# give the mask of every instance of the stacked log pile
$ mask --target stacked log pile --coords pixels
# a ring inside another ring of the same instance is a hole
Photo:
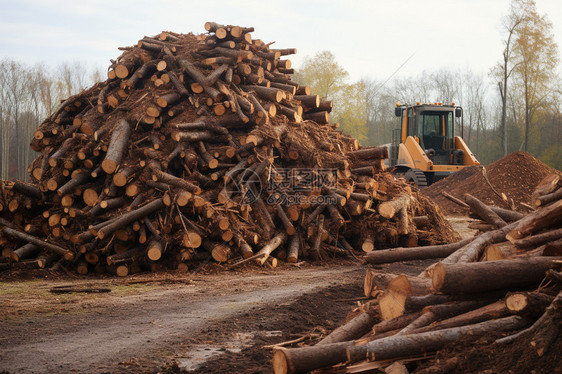
[[[68,266],[82,274],[95,271],[127,275],[144,267],[155,270],[164,267],[186,270],[191,261],[210,259],[223,263],[242,258],[273,266],[277,258],[296,263],[300,258],[321,259],[336,255],[347,256],[353,247],[369,251],[403,243],[411,245],[447,242],[450,231],[434,208],[403,183],[382,172],[382,160],[388,156],[385,147],[360,148],[357,141],[328,124],[332,103],[322,99],[291,79],[291,61],[283,57],[297,52],[293,49],[275,49],[250,35],[254,29],[208,23],[204,26],[209,33],[198,35],[164,32],[154,37],[144,37],[135,46],[122,48],[124,52],[109,68],[108,79],[66,100],[36,131],[30,146],[40,154],[28,168],[33,182],[3,181],[0,202],[2,260],[0,268],[34,266],[43,267],[52,262]],[[427,228],[438,224],[441,231],[432,232]]]
[[[402,248],[376,251],[366,255],[367,261],[373,264],[424,258],[444,258],[417,276],[396,275],[368,270],[364,282],[365,295],[371,299],[355,311],[354,317],[313,346],[294,348],[278,348],[274,354],[273,365],[275,373],[300,373],[331,365],[347,366],[347,372],[371,372],[376,369],[394,370],[398,366],[403,374],[415,368],[419,373],[450,372],[462,363],[462,356],[418,367],[436,352],[464,338],[491,335],[497,338],[490,349],[499,356],[509,343],[532,351],[535,359],[548,355],[560,354],[553,348],[560,336],[562,321],[562,248],[560,241],[562,225],[562,198],[549,198],[556,188],[556,182],[553,186],[536,190],[536,198],[546,202],[535,211],[523,216],[490,207],[468,194],[464,199],[471,209],[496,229],[453,244],[422,248]],[[492,257],[488,249],[493,247],[500,256]]]

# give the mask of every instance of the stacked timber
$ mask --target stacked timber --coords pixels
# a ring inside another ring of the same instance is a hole
[[[488,350],[500,357],[508,345],[514,349],[531,350],[534,360],[549,355],[556,362],[562,322],[562,246],[560,241],[562,225],[562,199],[542,198],[556,191],[555,187],[538,190],[536,198],[548,201],[529,214],[517,216],[513,212],[494,209],[469,195],[464,198],[475,214],[494,226],[493,230],[453,244],[420,248],[399,248],[371,252],[365,257],[369,263],[378,264],[415,259],[444,258],[417,276],[410,276],[376,272],[372,269],[367,270],[364,282],[365,297],[371,299],[357,309],[350,320],[313,346],[294,348],[279,348],[274,352],[273,365],[275,373],[299,373],[334,365],[346,365],[349,373],[371,372],[376,369],[390,372],[400,366],[400,373],[414,372],[427,373],[461,371],[462,355],[455,351],[458,357],[427,363],[428,357],[462,339],[493,336],[496,340]],[[483,370],[492,368],[478,366]]]
[[[0,200],[2,268],[62,264],[83,274],[95,271],[125,275],[143,269],[187,269],[191,262],[210,259],[223,263],[240,259],[272,265],[280,258],[289,262],[349,255],[353,248],[369,251],[403,243],[411,245],[447,242],[447,228],[436,234],[427,229],[434,224],[443,229],[442,217],[407,185],[382,172],[382,160],[387,157],[386,147],[359,147],[357,140],[340,132],[328,122],[332,103],[312,94],[309,88],[293,81],[291,63],[285,56],[296,53],[295,49],[275,49],[250,34],[254,29],[206,23],[207,34],[198,35],[164,32],[154,37],[144,37],[135,46],[120,48],[125,52],[109,66],[108,79],[64,101],[55,113],[38,127],[30,146],[40,154],[29,167],[32,183],[4,180]],[[421,216],[426,226],[416,226],[413,216]]]

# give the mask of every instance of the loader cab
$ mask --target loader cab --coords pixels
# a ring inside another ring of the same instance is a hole
[[[412,136],[418,143],[432,162],[436,165],[445,165],[453,163],[451,157],[455,148],[455,136],[454,132],[455,124],[455,118],[462,117],[462,109],[453,105],[437,105],[424,104],[403,107],[397,107],[395,113],[401,117],[401,141],[403,144],[408,136]]]

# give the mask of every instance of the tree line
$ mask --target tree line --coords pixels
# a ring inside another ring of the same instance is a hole
[[[29,146],[34,132],[43,120],[54,112],[64,99],[83,90],[94,82],[102,79],[101,71],[96,70],[90,71],[85,64],[80,62],[64,63],[55,68],[50,68],[42,64],[30,65],[9,58],[0,59],[0,179],[28,179],[27,169],[31,162],[37,155]]]
[[[455,103],[464,107],[463,129],[457,129],[457,136],[460,132],[471,149],[483,164],[492,162],[514,151],[526,151],[557,169],[562,169],[562,85],[560,77],[556,73],[559,62],[558,46],[554,41],[551,24],[546,16],[538,13],[533,0],[512,0],[509,13],[502,19],[503,44],[504,48],[499,54],[498,63],[492,67],[487,75],[474,73],[470,68],[464,71],[447,69],[420,72],[417,76],[385,80],[365,78],[355,82],[349,82],[349,74],[338,63],[333,53],[325,51],[306,58],[296,75],[297,82],[311,86],[314,93],[335,102],[332,120],[340,123],[342,129],[356,137],[365,145],[388,144],[392,139],[392,131],[400,125],[394,115],[393,103],[409,104],[441,102],[445,104]]]

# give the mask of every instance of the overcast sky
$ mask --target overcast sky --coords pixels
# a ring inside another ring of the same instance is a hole
[[[268,42],[274,41],[277,48],[298,48],[298,54],[289,58],[297,68],[305,56],[324,50],[334,53],[340,65],[348,71],[353,81],[364,77],[385,80],[412,55],[410,60],[398,71],[397,76],[414,76],[424,70],[430,71],[442,68],[470,70],[484,74],[501,58],[503,34],[501,30],[501,19],[509,10],[510,0],[369,0],[323,1],[312,0],[239,0],[235,1],[191,0],[91,0],[0,0],[0,58],[9,57],[32,64],[38,62],[53,66],[66,61],[85,61],[92,67],[107,68],[110,59],[114,59],[121,53],[116,47],[132,45],[145,35],[154,35],[165,29],[181,33],[203,33],[205,21],[256,27],[252,37]],[[536,0],[538,12],[546,13],[553,24],[556,43],[562,49],[562,0]]]

